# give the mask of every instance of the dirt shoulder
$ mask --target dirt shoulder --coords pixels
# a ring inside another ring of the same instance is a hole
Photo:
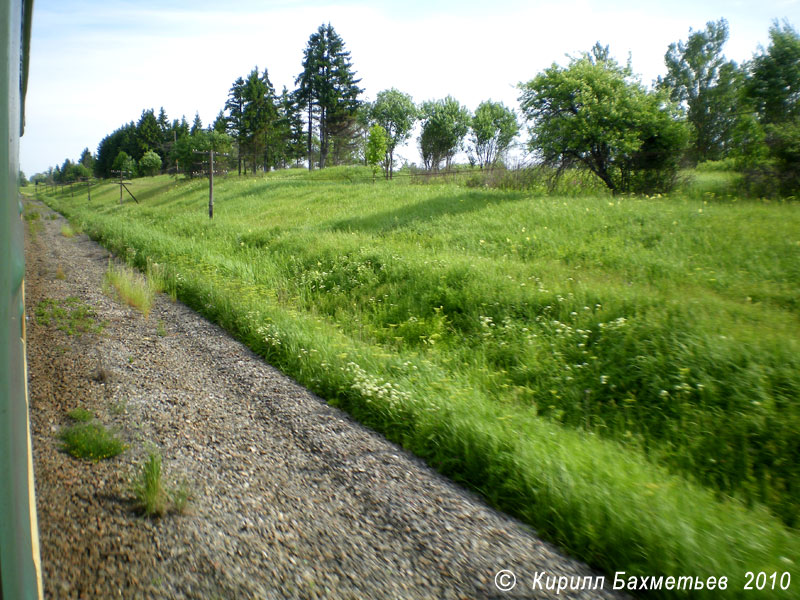
[[[42,215],[26,233],[29,390],[37,499],[46,598],[426,598],[612,597],[611,591],[530,591],[535,576],[581,578],[598,575],[583,565],[558,553],[521,524],[487,507],[480,499],[447,481],[408,454],[321,401],[184,306],[159,296],[148,318],[101,292],[110,254],[84,236],[65,237],[60,230],[65,221],[40,204],[28,200],[28,210]],[[151,449],[162,454],[166,486],[187,482],[193,497],[185,514],[170,513],[159,519],[144,518],[135,511],[129,483],[133,474]],[[66,413],[80,407],[92,412],[106,426],[115,430],[129,447],[121,455],[95,463],[76,460],[59,449],[58,431],[71,422]],[[46,299],[63,302],[70,298],[93,310],[92,322],[105,324],[101,333],[70,333],[36,320],[36,308]],[[504,594],[495,587],[495,574],[503,568],[517,573],[518,585]]]

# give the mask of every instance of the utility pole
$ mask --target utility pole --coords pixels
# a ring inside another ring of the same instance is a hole
[[[126,182],[123,181],[124,177],[132,175],[130,171],[116,170],[112,170],[111,173],[119,175],[120,195],[119,203],[122,204],[123,198],[123,187],[138,205],[138,201],[132,193],[127,187],[126,183],[131,183],[130,181]]]
[[[225,153],[216,153],[213,148],[207,151],[201,151],[195,150],[193,154],[208,155],[209,159],[208,174],[209,172],[209,218],[213,220],[213,204],[214,200],[213,193],[214,163],[214,158],[215,154],[226,157],[229,155]]]
[[[87,184],[88,198],[88,202],[91,202],[91,177],[85,177],[80,179],[81,182],[86,182]]]

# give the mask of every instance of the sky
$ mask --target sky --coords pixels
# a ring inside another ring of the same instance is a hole
[[[787,19],[796,29],[800,28],[800,0],[542,0],[342,0],[338,3],[312,0],[35,0],[25,130],[20,149],[20,168],[29,176],[69,160],[76,161],[85,147],[94,153],[101,139],[129,121],[138,121],[143,110],[164,108],[170,120],[184,116],[191,122],[196,112],[208,126],[223,107],[232,83],[255,68],[267,69],[275,90],[293,89],[309,37],[322,24],[330,23],[344,41],[366,99],[374,100],[378,92],[393,87],[411,95],[416,103],[451,95],[472,111],[484,100],[500,101],[518,111],[518,83],[528,81],[553,63],[564,64],[599,41],[623,64],[631,56],[633,69],[647,86],[665,72],[664,55],[670,43],[687,39],[690,30],[703,30],[707,22],[727,18],[730,34],[723,53],[740,64],[769,43],[768,31],[774,19]],[[399,154],[410,162],[419,162],[415,143],[408,144]]]

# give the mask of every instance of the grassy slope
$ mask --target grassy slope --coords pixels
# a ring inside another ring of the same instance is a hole
[[[297,177],[222,181],[217,185],[214,223],[205,217],[206,182],[175,183],[165,177],[136,181],[140,205],[117,205],[113,186],[94,191],[92,206],[66,195],[54,204],[137,265],[159,262],[184,300],[219,321],[288,373],[428,460],[443,472],[476,488],[498,506],[521,517],[581,557],[610,571],[728,576],[740,582],[745,570],[797,570],[798,538],[772,515],[791,523],[797,519],[798,360],[800,255],[798,206],[722,201],[698,185],[690,198],[531,198],[523,193],[436,186],[348,184]],[[769,505],[773,512],[720,499],[723,494]]]

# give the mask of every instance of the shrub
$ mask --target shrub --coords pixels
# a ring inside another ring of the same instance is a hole
[[[144,176],[154,176],[160,172],[162,165],[162,159],[158,154],[151,150],[148,150],[142,157],[139,162],[139,172]]]

